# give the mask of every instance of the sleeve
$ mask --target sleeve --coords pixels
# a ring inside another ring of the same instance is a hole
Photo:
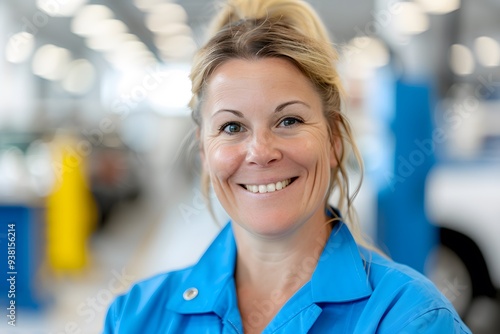
[[[417,317],[410,321],[403,327],[399,333],[406,334],[472,334],[469,328],[462,323],[449,309],[443,308],[431,310]]]
[[[119,325],[119,320],[121,312],[124,296],[119,296],[111,305],[108,310],[105,320],[104,325],[103,334],[109,334],[118,333]]]
[[[158,306],[166,304],[168,292],[170,291],[167,279],[169,274],[160,274],[137,283],[132,286],[129,291],[117,297],[111,304],[107,312],[103,328],[102,333],[107,334],[144,333],[155,332],[150,329],[156,328],[164,315]],[[149,330],[145,330],[146,326]]]

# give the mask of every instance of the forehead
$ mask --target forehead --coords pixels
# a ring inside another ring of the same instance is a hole
[[[280,77],[295,77],[300,76],[307,80],[300,70],[290,61],[282,58],[261,58],[257,59],[231,59],[222,63],[216,69],[211,75],[207,84],[216,83],[222,80],[268,79],[270,71],[275,78],[277,74]]]
[[[213,103],[221,99],[230,99],[239,100],[244,96],[246,100],[252,101],[252,98],[266,96],[266,98],[271,100],[291,98],[312,99],[319,99],[319,95],[311,81],[291,62],[285,59],[279,58],[264,58],[260,59],[233,59],[225,62],[214,71],[208,81],[205,93],[205,101]]]

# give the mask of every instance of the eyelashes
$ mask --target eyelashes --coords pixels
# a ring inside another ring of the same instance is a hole
[[[224,132],[230,135],[232,135],[239,132],[243,132],[244,130],[244,128],[242,124],[238,122],[226,122],[228,123],[224,123],[221,127],[220,125],[219,130],[218,128],[219,133]]]
[[[218,132],[221,133],[223,132],[229,135],[234,135],[234,134],[247,131],[246,127],[242,123],[234,121],[230,121],[223,124],[218,128]],[[277,128],[292,128],[305,123],[302,118],[294,116],[287,116],[280,119],[277,123]]]
[[[281,124],[285,127],[293,127],[304,123],[304,122],[301,118],[288,116],[289,117],[285,117],[279,122],[280,126]]]

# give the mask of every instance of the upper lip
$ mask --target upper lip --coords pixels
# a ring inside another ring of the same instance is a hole
[[[285,177],[275,178],[263,179],[256,181],[242,182],[238,182],[238,184],[243,185],[265,185],[280,182],[289,179],[293,181],[294,180],[298,177],[296,176],[292,177]]]

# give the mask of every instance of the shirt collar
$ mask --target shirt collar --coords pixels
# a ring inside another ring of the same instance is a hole
[[[347,226],[340,220],[334,227],[320,257],[316,268],[311,279],[311,286],[313,302],[317,303],[324,302],[342,302],[355,300],[367,297],[372,294],[372,288],[365,267],[366,262],[362,259],[357,245]]]
[[[167,303],[167,308],[180,313],[203,313],[215,311],[217,301],[219,296],[229,282],[233,281],[233,275],[235,267],[236,255],[236,246],[230,222],[222,230],[197,263],[186,274],[186,278],[180,282]],[[197,296],[191,300],[185,300],[183,296],[184,292],[192,288],[196,288],[198,292]]]
[[[227,311],[228,304],[223,307],[217,303],[225,288],[234,289],[233,273],[234,273],[237,249],[231,225],[229,222],[219,234],[196,265],[186,272],[186,276],[174,291],[167,304],[167,308],[185,314],[215,312],[220,313]],[[361,257],[358,247],[348,228],[343,222],[339,221],[335,226],[323,250],[310,282],[313,303],[330,302],[342,302],[364,298],[372,294],[372,289],[365,268],[365,263]],[[198,295],[191,300],[184,300],[183,293],[190,288],[198,289]],[[227,292],[224,297],[224,303],[233,303],[233,300],[227,300]]]

